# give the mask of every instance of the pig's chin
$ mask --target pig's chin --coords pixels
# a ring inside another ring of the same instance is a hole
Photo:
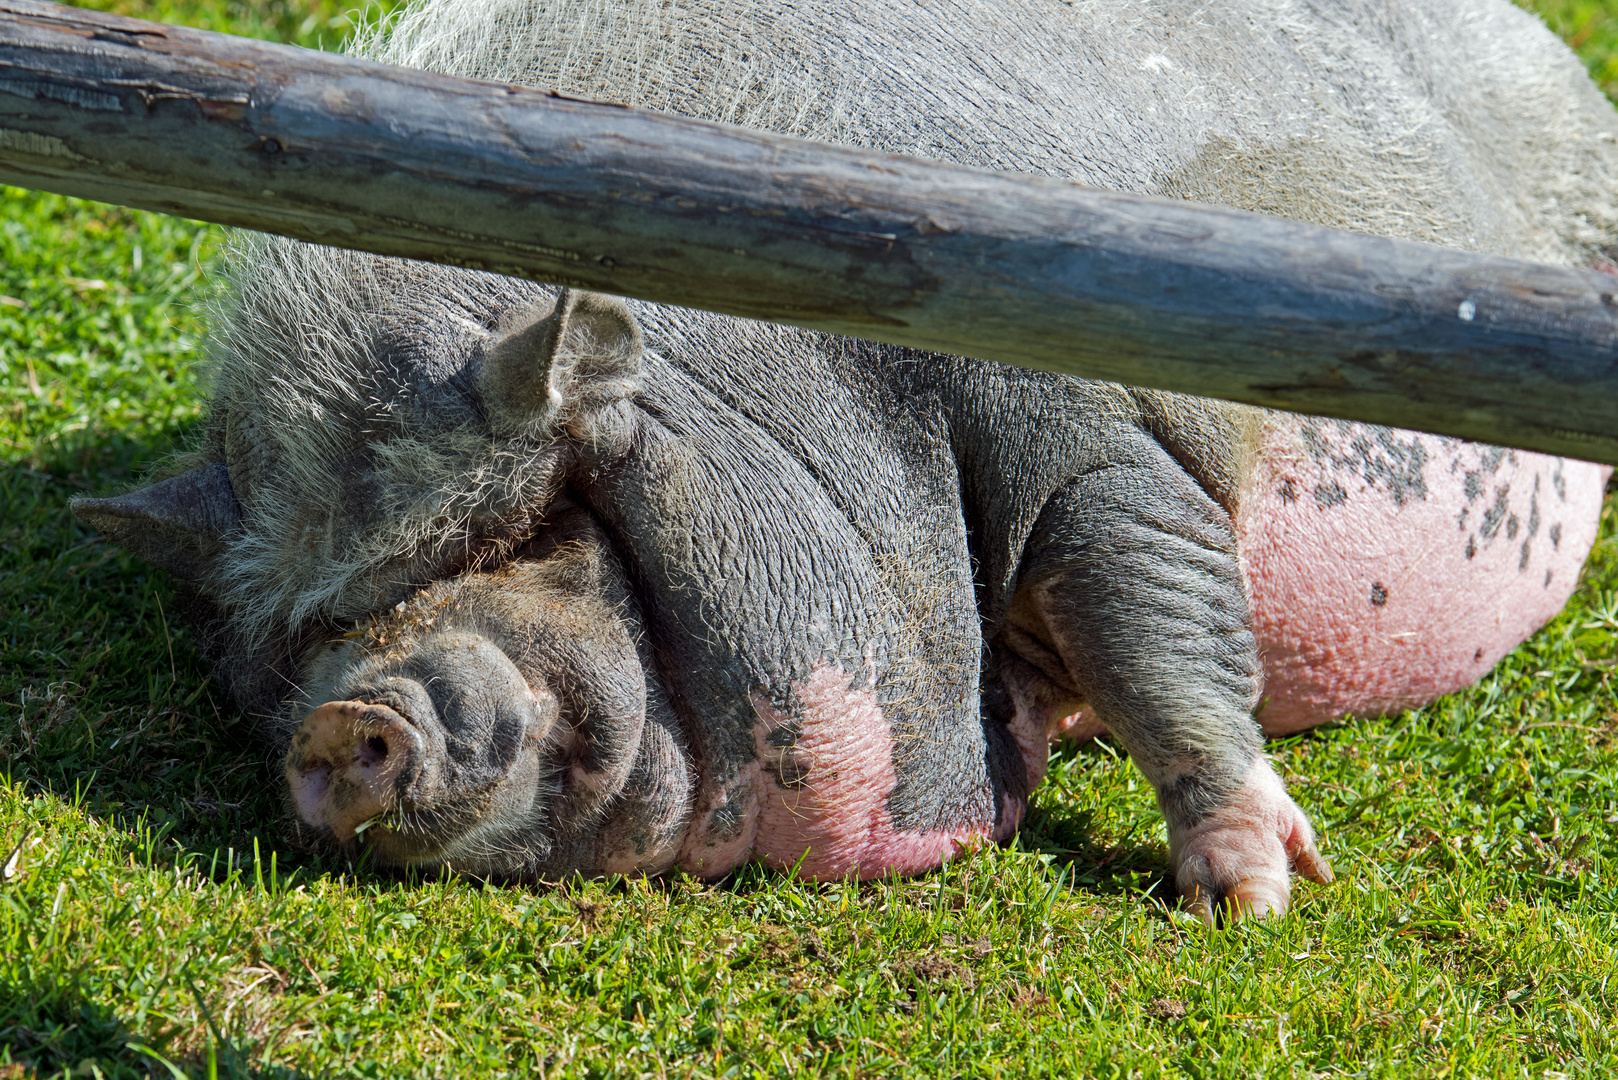
[[[488,789],[418,805],[407,797],[372,820],[340,845],[354,851],[368,850],[375,865],[404,869],[441,867],[479,877],[512,878],[530,876],[534,867],[546,861],[552,846],[546,791],[555,787],[544,778],[555,770],[545,764],[543,751],[524,752],[499,782]]]

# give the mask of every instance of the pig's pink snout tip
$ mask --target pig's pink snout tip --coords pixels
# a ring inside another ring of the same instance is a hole
[[[409,722],[388,706],[352,701],[340,701],[323,704],[306,715],[293,738],[286,762],[286,775],[297,814],[304,823],[317,828],[328,827],[339,841],[349,841],[366,822],[399,805],[399,796],[422,770],[424,744],[421,736]]]

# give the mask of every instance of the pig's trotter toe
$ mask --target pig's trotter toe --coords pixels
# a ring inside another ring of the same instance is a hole
[[[1330,865],[1318,852],[1309,819],[1287,794],[1280,779],[1267,761],[1257,758],[1244,784],[1227,804],[1190,827],[1177,830],[1171,836],[1171,855],[1176,874],[1176,883],[1194,913],[1212,926],[1216,918],[1261,918],[1286,913],[1290,899],[1290,873],[1295,872],[1322,885],[1334,880]]]

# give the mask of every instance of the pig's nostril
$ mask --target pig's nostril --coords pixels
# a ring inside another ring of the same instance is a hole
[[[360,764],[364,766],[374,766],[384,761],[388,757],[389,748],[385,739],[380,736],[372,736],[364,740],[357,755]]]
[[[427,760],[427,749],[421,734],[396,711],[384,705],[355,701],[328,702],[307,715],[292,740],[286,763],[287,778],[300,819],[311,825],[329,827],[339,840],[349,840],[363,823],[399,804],[405,790],[420,777]]]

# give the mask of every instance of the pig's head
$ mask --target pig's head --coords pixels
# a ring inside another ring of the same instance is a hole
[[[626,307],[615,299],[457,271],[431,290],[413,288],[411,264],[264,240],[238,271],[210,420],[190,470],[120,498],[78,500],[79,518],[179,580],[195,598],[222,679],[249,711],[273,715],[272,734],[285,747],[289,797],[302,823],[341,845],[367,844],[382,861],[504,875],[544,873],[550,867],[611,872],[668,866],[690,796],[683,742],[648,674],[633,597],[601,528],[566,496],[568,475],[611,459],[628,436],[627,400],[640,373],[641,332]]]
[[[554,507],[543,540],[524,547],[507,565],[428,586],[406,602],[316,649],[290,712],[302,717],[292,735],[284,771],[299,820],[342,845],[363,841],[384,864],[446,864],[461,870],[506,876],[567,869],[660,870],[672,860],[686,810],[688,785],[678,735],[649,677],[635,606],[599,529],[582,509]]]
[[[292,809],[303,826],[343,849],[369,848],[380,865],[449,867],[478,875],[533,877],[570,872],[658,872],[674,862],[690,806],[691,774],[682,736],[656,685],[637,607],[616,558],[595,519],[564,497],[549,508],[541,536],[521,546],[499,567],[468,571],[417,590],[405,600],[344,630],[304,636],[290,660],[293,692],[273,708],[286,750],[284,769]],[[146,492],[149,503],[166,496],[201,531],[214,523],[203,517],[207,503],[175,499],[186,487],[171,481]],[[206,471],[186,494],[228,497],[220,471]]]
[[[502,560],[539,531],[545,513],[578,463],[610,456],[626,436],[626,403],[640,376],[642,341],[638,325],[625,306],[614,298],[265,238],[252,243],[233,271],[234,294],[213,341],[213,401],[191,471],[162,492],[78,503],[79,516],[138,555],[188,581],[227,611],[235,632],[254,641],[277,637],[311,621],[339,626],[399,603],[416,587],[476,565]],[[203,523],[186,504],[211,506]]]

